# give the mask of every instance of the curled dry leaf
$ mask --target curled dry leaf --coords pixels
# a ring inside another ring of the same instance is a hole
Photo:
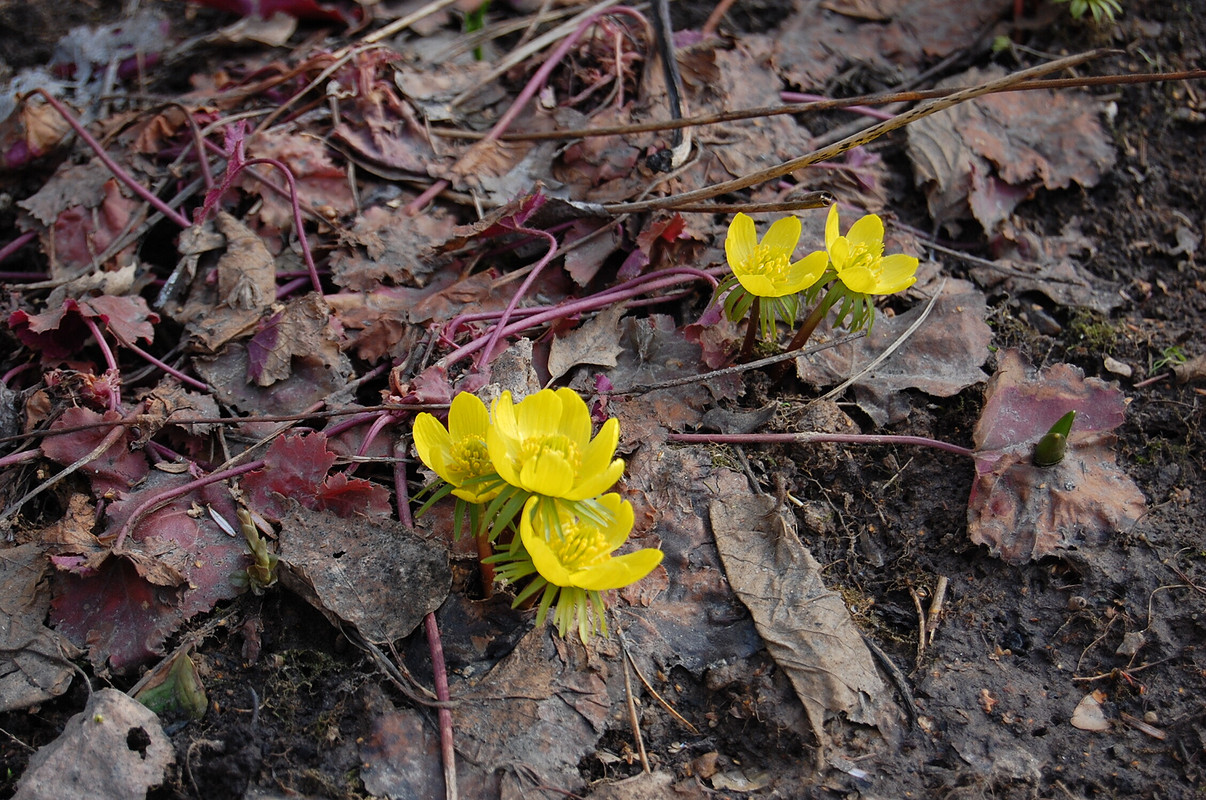
[[[782,514],[774,497],[750,494],[743,478],[728,481],[727,492],[709,506],[712,528],[730,585],[752,615],[769,653],[786,673],[806,710],[814,734],[819,742],[827,741],[824,728],[827,716],[844,713],[853,722],[877,726],[886,736],[895,733],[900,714],[890,700],[890,690],[877,671],[873,659],[839,594],[829,591],[821,579],[821,566],[798,539],[792,519]]]
[[[1039,371],[1032,370],[1016,351],[1006,351],[988,389],[986,403],[973,435],[977,447],[976,474],[968,504],[968,535],[974,543],[987,545],[992,553],[1013,564],[1101,544],[1139,519],[1146,508],[1142,493],[1117,465],[1111,448],[1117,437],[1111,432],[1124,421],[1125,398],[1117,388],[1098,379],[1086,379],[1078,368],[1061,363]],[[1077,412],[1064,459],[1053,467],[1036,467],[1032,462],[1033,446],[1061,416],[1072,410]]]

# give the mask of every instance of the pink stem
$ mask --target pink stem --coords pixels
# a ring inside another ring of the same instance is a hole
[[[39,447],[33,449],[11,454],[0,458],[0,469],[4,469],[13,465],[38,458],[43,454]]]
[[[380,412],[371,425],[357,451],[357,456],[362,457],[366,454],[377,436],[394,418],[393,412]],[[354,474],[359,462],[352,462],[344,472],[349,478]]]
[[[431,656],[435,688],[437,699],[442,703],[438,710],[438,716],[442,758],[447,798],[456,798],[458,794],[451,710],[445,705],[450,699],[445,661],[437,623],[434,613],[429,611],[424,620],[424,626]]]
[[[264,466],[264,460],[258,460],[248,464],[214,473],[190,482],[176,488],[156,494],[139,504],[119,530],[112,549],[114,553],[120,554],[125,540],[136,524],[152,510],[174,499],[204,486],[241,475]]]
[[[513,296],[502,313],[486,345],[482,363],[487,365],[503,330],[519,302],[545,267],[552,259],[558,251],[556,238],[548,232],[541,230],[508,225],[518,232],[540,237],[545,239],[549,244],[549,251],[533,267]]]
[[[36,231],[27,231],[0,249],[0,263],[19,250],[36,236]]]
[[[159,359],[138,346],[126,341],[114,332],[114,338],[124,347],[153,365],[161,369],[166,373],[176,378],[183,383],[205,392],[212,391],[211,387],[201,381],[189,376]]]
[[[110,410],[117,411],[120,406],[120,375],[117,363],[113,353],[94,319],[84,316],[84,321],[101,350],[109,371],[112,375],[114,380],[108,398]]]
[[[813,94],[784,91],[779,94],[784,103],[800,103],[824,101],[830,99],[823,96]],[[858,105],[844,106],[843,110],[854,112],[879,120],[891,120],[895,115],[868,106]]]
[[[643,15],[635,9],[623,6],[614,6],[597,12],[587,17],[575,31],[564,39],[532,77],[508,109],[485,137],[475,144],[475,148],[484,147],[486,143],[496,141],[503,135],[532,98],[542,89],[551,73],[585,33],[592,26],[603,16],[621,14],[633,17],[648,28],[648,23]],[[406,213],[414,215],[428,202],[449,186],[449,181],[441,179],[406,206]]]
[[[601,293],[555,306],[508,326],[501,331],[501,336],[509,336],[550,321],[595,310],[614,302],[620,302],[652,290],[663,288],[683,282],[683,278],[677,275],[664,279],[655,279],[622,291],[618,289]],[[486,343],[486,337],[479,337],[441,359],[439,363],[446,367],[482,349]],[[695,278],[700,271],[683,268],[682,272],[689,273],[685,276]],[[708,274],[707,279],[715,285],[715,280]]]
[[[183,229],[191,227],[188,219],[156,196],[136,181],[107,154],[102,146],[74,117],[61,103],[44,89],[38,88],[33,91],[39,94],[60,114],[119,181],[125,184],[136,194],[165,216]]]
[[[244,162],[241,167],[246,167],[261,164],[274,167],[280,170],[284,176],[288,185],[290,200],[295,228],[298,239],[314,290],[321,296],[322,292],[321,283],[316,265],[313,259],[304,230],[301,212],[297,194],[296,183],[290,169],[283,163],[275,159],[263,158],[253,158]]]

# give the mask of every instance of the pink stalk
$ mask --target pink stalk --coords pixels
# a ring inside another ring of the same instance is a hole
[[[176,488],[156,494],[139,504],[118,531],[112,548],[114,553],[120,554],[125,540],[138,522],[151,511],[174,499],[204,486],[241,475],[264,466],[264,460],[258,460],[251,463],[221,471],[195,480]]]
[[[379,412],[371,425],[357,451],[356,455],[359,457],[365,456],[377,436],[394,418],[394,412]],[[344,472],[350,478],[354,473],[360,462],[352,462]]]
[[[26,244],[36,237],[36,231],[28,231],[19,236],[11,242],[0,249],[0,263],[18,251]]]
[[[286,165],[276,159],[262,158],[254,158],[243,163],[243,167],[261,164],[275,167],[282,171],[288,185],[295,229],[302,252],[314,290],[321,296],[322,292],[321,283],[316,265],[313,259],[304,229],[294,176]]]
[[[563,40],[528,82],[512,104],[486,136],[475,144],[474,148],[484,147],[487,143],[498,141],[530,101],[544,86],[551,73],[582,37],[601,17],[616,14],[632,16],[648,29],[648,22],[640,12],[626,6],[617,6],[601,10],[587,17],[577,29]],[[449,186],[449,181],[441,179],[431,186],[406,207],[406,213],[413,215]]]
[[[512,225],[506,225],[517,232],[544,238],[549,244],[549,251],[532,268],[512,297],[501,315],[497,324],[486,345],[482,363],[487,365],[504,328],[520,300],[531,286],[542,271],[557,253],[557,240],[553,235],[545,231],[541,230]]]
[[[701,271],[688,268],[678,268],[675,275],[662,279],[659,273],[652,273],[656,277],[634,287],[630,281],[627,289],[614,289],[584,298],[560,304],[501,329],[500,337],[514,335],[547,322],[599,309],[614,302],[620,302],[653,290],[664,288],[683,282],[684,278],[696,278],[702,275],[715,285],[715,279]],[[482,349],[486,344],[486,337],[479,337],[441,359],[439,363],[446,367]]]
[[[781,91],[780,96],[782,101],[786,103],[826,102],[829,98],[819,95],[786,91]],[[843,106],[844,110],[856,112],[874,119],[885,120],[893,119],[896,115],[863,105]]]
[[[126,341],[114,332],[115,339],[124,347],[183,383],[204,392],[213,391],[206,383],[189,376],[149,353],[138,346]]]
[[[34,367],[34,362],[25,362],[27,363],[17,365],[5,373],[0,378],[0,384],[8,386],[14,377]]]
[[[84,320],[94,339],[99,345],[108,368],[114,379],[109,396],[109,409],[116,412],[120,406],[120,372],[114,355],[95,320],[84,316]]]
[[[34,449],[11,454],[0,458],[0,470],[16,464],[35,459],[42,455],[40,448],[32,448]]]
[[[102,146],[66,108],[60,101],[45,90],[40,88],[33,91],[39,94],[58,112],[77,134],[94,152],[115,177],[167,218],[183,229],[190,227],[190,222],[184,215],[175,210],[136,181],[107,154]]]
[[[953,444],[925,437],[901,435],[873,435],[851,434],[807,433],[729,434],[672,434],[667,435],[667,441],[702,444],[708,443],[717,444],[727,443],[734,444],[790,443],[801,444],[824,442],[876,445],[916,445],[930,447],[968,457],[975,458],[976,451]]]

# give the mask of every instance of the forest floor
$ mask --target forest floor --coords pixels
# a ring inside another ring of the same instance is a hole
[[[1198,79],[1007,92],[964,103],[828,160],[717,198],[725,203],[782,201],[812,190],[836,197],[844,227],[865,212],[886,220],[888,250],[920,257],[917,285],[884,301],[869,336],[775,366],[705,376],[733,362],[742,327],[705,316],[733,213],[625,206],[751,175],[879,122],[879,106],[714,122],[694,128],[688,162],[660,174],[645,159],[673,143],[665,130],[492,144],[447,133],[490,130],[543,63],[522,47],[586,7],[515,2],[491,6],[479,34],[463,33],[465,13],[440,10],[373,42],[369,36],[422,4],[383,3],[363,25],[355,4],[284,0],[275,5],[327,17],[259,23],[184,3],[0,3],[0,79],[12,87],[0,126],[0,246],[9,317],[0,334],[1,604],[8,619],[0,648],[0,797],[340,798],[445,796],[429,634],[437,628],[448,672],[459,794],[467,798],[1195,798],[1206,792],[1206,450],[1203,438],[1206,223],[1206,88]],[[687,116],[824,98],[976,84],[1065,55],[1109,47],[1111,53],[1049,77],[1126,75],[1201,68],[1206,52],[1206,5],[1130,0],[1114,24],[1073,20],[1067,5],[996,0],[759,0],[736,3],[714,31],[704,30],[711,7],[672,8]],[[653,575],[610,596],[608,636],[563,638],[502,589],[487,596],[472,541],[453,541],[451,509],[438,505],[410,529],[397,519],[430,476],[410,456],[413,411],[442,408],[456,389],[530,390],[553,381],[621,422],[622,493],[637,509],[633,542],[666,553]],[[645,28],[620,13],[602,18],[520,109],[509,132],[543,132],[668,119],[665,84]],[[490,370],[479,357],[488,318],[437,338],[458,315],[502,311],[527,275],[533,279],[519,307],[557,308],[627,285],[641,290],[501,338]],[[680,443],[672,435],[757,432],[927,436],[974,450],[970,455],[906,443]],[[316,272],[299,248],[289,196],[270,189],[272,170],[232,172],[239,159],[274,159],[290,167]],[[1031,468],[1028,449],[1066,409],[1079,410],[1063,464]],[[12,100],[39,85],[69,105],[112,158],[108,165],[39,98]],[[237,511],[254,510],[276,560],[248,555]],[[800,255],[824,247],[825,210],[804,211]],[[159,215],[114,172],[119,170],[184,211]],[[419,195],[442,179],[447,189],[431,202]],[[823,325],[811,345],[843,335]],[[207,140],[208,181],[195,153]],[[781,213],[753,213],[760,231]]]

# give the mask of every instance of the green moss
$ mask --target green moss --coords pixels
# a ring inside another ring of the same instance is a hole
[[[1099,354],[1110,354],[1117,346],[1122,336],[1122,328],[1098,312],[1088,309],[1082,308],[1075,311],[1067,326],[1070,347],[1081,347]]]

